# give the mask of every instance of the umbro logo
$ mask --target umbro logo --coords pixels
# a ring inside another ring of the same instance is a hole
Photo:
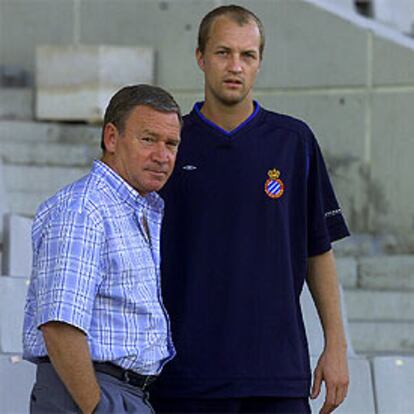
[[[188,171],[192,171],[197,169],[197,167],[193,165],[188,164],[188,165],[183,166],[182,169]]]

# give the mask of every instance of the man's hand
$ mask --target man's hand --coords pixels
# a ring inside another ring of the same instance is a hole
[[[338,407],[344,400],[347,394],[349,383],[349,377],[346,353],[346,349],[332,349],[330,350],[324,350],[319,359],[314,372],[313,384],[311,394],[311,398],[314,399],[319,395],[321,388],[322,382],[325,382],[326,392],[325,400],[319,414],[326,414],[330,413]]]

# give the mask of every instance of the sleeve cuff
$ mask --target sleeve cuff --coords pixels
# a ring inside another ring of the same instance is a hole
[[[54,312],[40,312],[39,315],[36,326],[38,330],[42,325],[52,321],[65,323],[74,327],[82,331],[85,335],[89,337],[89,329],[86,327],[90,325],[85,320],[84,315],[76,315],[77,311],[70,307],[61,305],[58,311],[56,308]]]

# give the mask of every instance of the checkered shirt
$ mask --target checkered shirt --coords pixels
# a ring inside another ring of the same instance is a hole
[[[171,339],[168,315],[162,303],[160,287],[160,230],[163,212],[163,201],[157,194],[151,193],[143,197],[102,161],[95,161],[91,171],[88,175],[61,190],[38,208],[32,231],[33,253],[33,266],[25,310],[23,341],[24,358],[33,361],[47,353],[40,326],[50,321],[61,321],[76,327],[86,334],[92,358],[96,361],[111,361],[124,368],[148,375],[158,374],[166,362],[173,358],[175,351]],[[142,223],[144,214],[147,222],[147,231]]]

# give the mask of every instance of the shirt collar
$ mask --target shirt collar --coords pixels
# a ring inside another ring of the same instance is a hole
[[[234,129],[230,131],[227,131],[222,128],[207,118],[202,114],[201,109],[205,101],[197,102],[195,103],[193,109],[194,111],[203,122],[209,125],[218,130],[225,135],[230,136],[235,134],[256,117],[259,112],[260,108],[259,103],[255,100],[253,100],[254,109],[251,115]]]
[[[134,189],[131,185],[127,183],[124,179],[105,163],[99,160],[95,160],[92,167],[91,173],[99,177],[100,180],[106,184],[106,185],[115,196],[128,204],[134,209],[151,208],[159,212],[162,212],[164,207],[164,203],[160,196],[155,192],[148,193],[145,197],[140,195],[138,191]]]

